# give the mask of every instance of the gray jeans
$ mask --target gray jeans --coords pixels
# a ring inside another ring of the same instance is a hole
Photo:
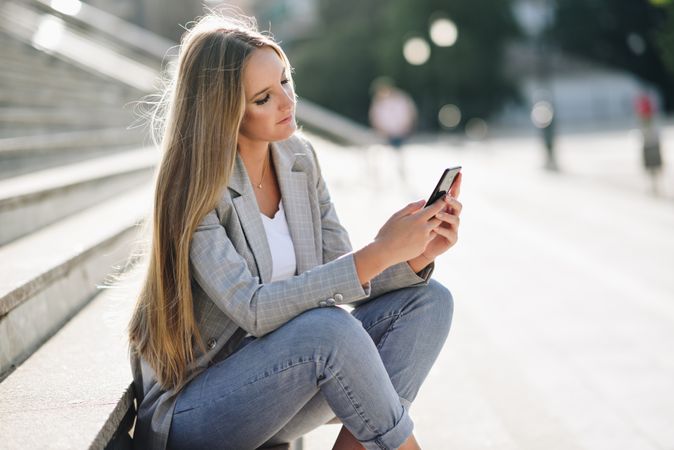
[[[407,411],[436,359],[448,335],[453,312],[453,299],[448,290],[434,279],[428,285],[411,287],[390,292],[355,308],[350,314],[341,308],[325,307],[307,311],[266,336],[257,339],[249,338],[228,358],[212,366],[189,383],[178,396],[169,438],[169,448],[180,449],[250,449],[292,440],[337,417],[367,449],[391,449],[399,447],[412,433],[413,424]]]

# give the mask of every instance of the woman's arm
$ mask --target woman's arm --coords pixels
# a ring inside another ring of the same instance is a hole
[[[193,277],[204,291],[228,317],[249,333],[257,337],[267,334],[308,309],[352,302],[364,299],[369,295],[369,288],[361,285],[358,275],[353,254],[348,254],[288,279],[267,284],[260,284],[259,278],[252,275],[245,260],[236,250],[220,221],[214,209],[202,221],[191,240],[190,260]]]
[[[354,253],[354,260],[360,283],[365,286],[373,279],[389,267],[390,263],[383,257],[384,252],[380,244],[373,242]]]
[[[387,292],[412,285],[428,283],[434,268],[434,263],[425,262],[421,257],[412,258],[409,261],[387,266],[379,257],[380,251],[371,244],[354,253],[360,269],[359,276],[360,281],[371,280],[371,295],[367,298],[373,298]],[[323,257],[323,262],[328,262],[352,251],[352,246],[347,232],[339,221],[336,211],[325,182],[322,176],[321,169],[314,150],[310,143],[303,139],[304,143],[310,151],[314,163],[315,177],[315,187],[317,192],[321,217]]]

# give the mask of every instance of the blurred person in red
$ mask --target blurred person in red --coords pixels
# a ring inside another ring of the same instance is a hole
[[[656,195],[660,192],[659,185],[659,180],[662,167],[662,160],[660,146],[659,130],[654,122],[655,106],[652,97],[646,92],[639,94],[635,102],[635,110],[641,126],[643,163],[651,179],[653,193]]]

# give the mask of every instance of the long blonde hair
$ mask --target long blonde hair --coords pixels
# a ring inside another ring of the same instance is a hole
[[[240,17],[233,20],[213,13],[197,21],[183,36],[175,71],[152,117],[152,123],[160,127],[162,156],[157,172],[151,228],[152,234],[148,252],[148,269],[129,326],[130,351],[143,358],[154,370],[158,381],[165,389],[180,388],[186,380],[188,365],[194,361],[197,348],[205,351],[194,315],[189,264],[190,243],[195,230],[205,215],[215,207],[227,184],[236,159],[238,133],[244,112],[243,68],[247,59],[254,50],[261,47],[272,47],[289,69],[287,57],[271,37],[257,31],[254,20]]]

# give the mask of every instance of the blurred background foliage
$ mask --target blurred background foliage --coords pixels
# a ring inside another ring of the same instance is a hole
[[[660,0],[663,4],[663,8],[666,12],[666,20],[657,34],[657,39],[662,60],[665,64],[669,72],[670,78],[674,78],[674,3],[670,0]],[[671,106],[672,99],[670,95],[669,99]],[[673,109],[670,105],[670,111]]]
[[[438,126],[437,113],[442,105],[449,103],[459,105],[465,117],[484,116],[496,111],[506,100],[516,98],[515,84],[503,74],[504,45],[519,33],[507,2],[500,0],[481,0],[448,2],[439,0],[402,0],[393,2],[384,0],[361,1],[355,0],[319,0],[319,20],[312,33],[286,47],[296,71],[295,75],[300,95],[366,124],[372,80],[380,76],[386,76],[412,95],[419,108],[419,129],[434,129]],[[455,45],[448,47],[433,46],[428,61],[421,65],[411,65],[405,59],[402,51],[405,40],[413,36],[428,37],[430,21],[445,15],[458,24],[459,37]]]
[[[514,42],[526,42],[527,38],[513,12],[517,0],[457,0],[450,2],[439,0],[317,0],[318,20],[310,30],[284,44],[295,67],[299,94],[337,112],[367,124],[367,112],[371,96],[371,84],[377,77],[386,76],[412,95],[419,108],[419,130],[438,130],[437,112],[446,103],[457,105],[462,113],[462,124],[472,117],[488,118],[498,113],[505,104],[521,102],[516,80],[507,74],[507,47]],[[554,17],[543,34],[553,50],[632,74],[656,87],[661,93],[665,110],[671,112],[674,107],[674,3],[670,0],[566,0],[560,1],[540,0],[554,11]],[[449,17],[458,27],[458,38],[455,45],[440,48],[429,40],[429,25],[438,17]],[[430,41],[431,50],[429,60],[421,65],[410,65],[403,55],[403,43],[415,35]]]
[[[562,50],[613,67],[631,72],[643,79],[651,82],[661,89],[666,109],[670,111],[674,108],[674,84],[672,80],[674,76],[674,3],[668,0],[622,0],[618,2],[611,0],[564,0],[558,2],[555,23],[551,29],[552,41],[558,43]]]

